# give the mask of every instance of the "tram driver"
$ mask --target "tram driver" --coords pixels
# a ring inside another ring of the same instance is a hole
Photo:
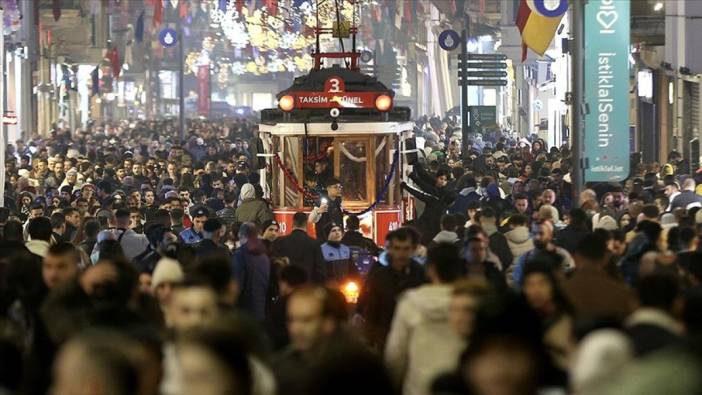
[[[315,224],[317,239],[319,241],[326,241],[328,235],[323,231],[328,224],[336,223],[338,224],[343,223],[342,196],[343,187],[338,179],[333,177],[326,178],[325,193],[320,194],[320,198],[316,203],[309,217],[309,221]]]

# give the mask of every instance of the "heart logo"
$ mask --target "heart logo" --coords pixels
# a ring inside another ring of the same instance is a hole
[[[615,11],[607,11],[603,10],[598,12],[596,18],[599,24],[602,26],[603,30],[611,30],[612,26],[615,24],[618,19],[618,13]]]

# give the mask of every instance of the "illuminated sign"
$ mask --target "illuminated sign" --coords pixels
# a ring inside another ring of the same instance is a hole
[[[375,108],[375,99],[382,93],[372,92],[345,92],[345,82],[340,77],[332,76],[324,83],[324,92],[291,92],[295,99],[295,108]]]

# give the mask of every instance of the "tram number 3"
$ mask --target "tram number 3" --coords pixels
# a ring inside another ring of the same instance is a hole
[[[329,80],[330,82],[331,88],[330,86],[329,92],[334,92],[332,93],[340,92],[340,80],[337,78],[333,78]]]
[[[342,78],[337,76],[333,76],[326,80],[325,85],[325,91],[329,93],[340,93],[345,91],[345,84]]]

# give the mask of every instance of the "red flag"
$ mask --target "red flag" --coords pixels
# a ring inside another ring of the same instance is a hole
[[[187,0],[180,0],[179,3],[179,15],[181,19],[185,19],[187,17],[188,13],[188,7]]]
[[[163,18],[163,5],[162,0],[155,0],[154,5],[153,22],[153,26],[156,27],[160,25],[161,25]]]
[[[235,2],[237,13],[241,14],[244,4],[244,0],[236,0],[236,4]]]
[[[60,19],[61,15],[61,0],[53,0],[53,16],[55,21],[57,21]]]
[[[411,23],[413,19],[412,14],[412,6],[411,1],[405,0],[403,6],[404,19]]]
[[[114,78],[119,78],[121,71],[121,64],[119,54],[116,46],[109,51],[107,53],[105,57],[110,61]]]

